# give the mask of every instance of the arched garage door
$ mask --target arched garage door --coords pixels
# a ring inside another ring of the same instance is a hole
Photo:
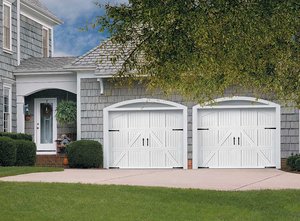
[[[198,105],[193,108],[193,168],[256,168],[275,167],[280,168],[280,106],[274,103],[247,97],[234,97],[232,98],[225,98],[216,100],[212,105],[202,107]]]
[[[187,121],[186,123],[187,109],[185,106],[175,103],[167,101],[154,99],[140,99],[122,102],[111,106],[104,109],[104,163],[106,168],[186,168],[187,155]]]

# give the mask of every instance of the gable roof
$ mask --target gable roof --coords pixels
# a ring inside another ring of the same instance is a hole
[[[55,15],[42,3],[38,0],[21,0],[22,3],[31,7],[41,13],[49,17],[58,23],[63,23],[61,19],[60,19]]]
[[[35,58],[24,59],[26,60],[21,61],[20,65],[15,69],[14,73],[18,73],[45,72],[54,72],[65,71],[64,67],[67,65],[73,63],[71,62],[75,60],[75,57],[55,57],[39,58],[33,57]]]
[[[88,67],[92,68],[96,70],[97,74],[102,75],[111,75],[117,73],[121,69],[125,59],[125,57],[129,55],[132,46],[130,45],[124,49],[120,44],[112,42],[110,38],[102,43],[98,46],[89,51],[72,62],[70,69],[78,67]]]

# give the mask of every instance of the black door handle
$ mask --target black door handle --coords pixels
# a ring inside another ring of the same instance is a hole
[[[147,137],[147,146],[149,146],[149,139]]]
[[[240,145],[240,137],[238,137],[238,145]]]
[[[235,139],[237,138],[233,137],[233,145],[235,145]]]
[[[144,137],[142,140],[142,144],[144,147]]]

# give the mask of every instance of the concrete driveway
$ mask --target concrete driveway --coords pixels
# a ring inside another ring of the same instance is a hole
[[[246,190],[269,189],[300,189],[300,174],[287,173],[276,169],[210,169],[188,170],[89,170],[67,169],[63,172],[39,173],[22,175],[10,177],[1,178],[0,181],[29,182],[67,183],[100,184],[131,185],[144,186],[170,187],[181,188],[209,189],[214,190]]]

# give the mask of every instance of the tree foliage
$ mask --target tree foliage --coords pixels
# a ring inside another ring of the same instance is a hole
[[[131,45],[131,50],[126,55],[123,67],[118,76],[143,80],[150,89],[159,88],[168,93],[176,91],[188,98],[202,103],[218,96],[223,96],[227,88],[235,88],[233,95],[241,90],[251,89],[257,97],[261,94],[272,94],[274,98],[283,101],[293,101],[300,107],[300,31],[300,5],[299,0],[170,0],[130,0],[128,4],[110,5],[104,5],[107,15],[96,17],[91,26],[97,28],[100,32],[108,30],[111,34],[112,40],[125,48]]]

